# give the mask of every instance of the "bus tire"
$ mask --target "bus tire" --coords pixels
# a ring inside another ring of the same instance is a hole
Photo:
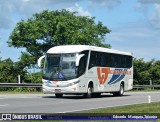
[[[62,98],[63,96],[63,94],[55,94],[56,98]]]
[[[89,85],[87,89],[87,93],[85,93],[82,95],[86,98],[91,98],[93,93],[91,92],[93,92],[93,88],[92,85]]]
[[[113,95],[116,96],[123,96],[124,92],[124,84],[122,82],[120,85],[120,90],[118,92],[114,92]]]

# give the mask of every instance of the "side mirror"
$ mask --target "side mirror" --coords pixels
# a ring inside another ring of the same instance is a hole
[[[76,62],[76,66],[79,66],[79,63],[80,59],[86,54],[79,54],[81,55],[77,55]]]
[[[38,62],[38,67],[42,68],[41,67],[41,63],[42,59],[46,56],[42,56],[38,59],[37,64]]]

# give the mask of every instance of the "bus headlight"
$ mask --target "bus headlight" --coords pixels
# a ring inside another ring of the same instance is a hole
[[[79,80],[71,83],[69,83],[69,86],[72,86],[80,82]]]

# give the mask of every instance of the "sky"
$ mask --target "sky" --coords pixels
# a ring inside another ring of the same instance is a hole
[[[134,57],[138,59],[143,57],[145,61],[149,61],[153,59],[160,60],[160,0],[0,0],[0,56],[3,59],[10,58],[14,61],[18,61],[22,51],[25,51],[25,49],[9,47],[7,43],[9,36],[16,25],[16,23],[22,20],[26,20],[30,18],[34,13],[39,13],[45,10],[50,10],[48,11],[66,9],[72,12],[77,11],[79,16],[84,16],[95,17],[95,22],[102,21],[103,25],[108,27],[112,31],[105,36],[105,43],[112,45],[112,49],[115,49],[128,52],[132,52]]]

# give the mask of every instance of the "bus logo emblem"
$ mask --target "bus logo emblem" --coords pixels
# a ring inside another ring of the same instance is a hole
[[[110,72],[110,68],[97,68],[97,71],[98,79],[100,83],[100,84],[104,84],[106,81],[108,77],[108,75]]]

